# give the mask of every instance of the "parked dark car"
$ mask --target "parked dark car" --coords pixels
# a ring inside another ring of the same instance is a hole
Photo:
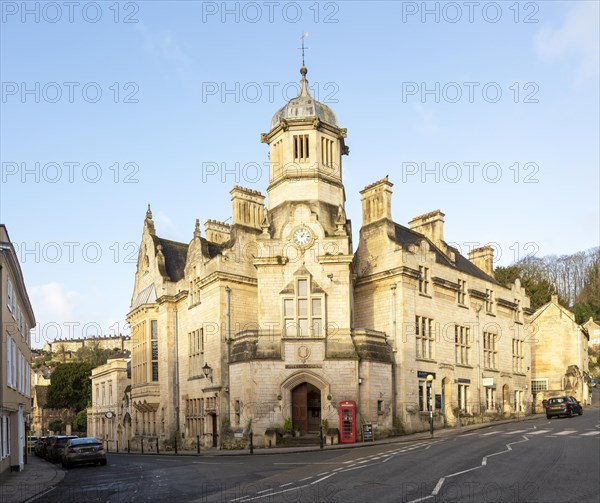
[[[93,437],[86,437],[82,438],[76,438],[68,440],[63,450],[62,457],[62,467],[69,468],[77,464],[92,463],[104,466],[107,462],[105,450],[101,442]]]
[[[50,444],[47,449],[46,454],[46,459],[51,462],[57,462],[61,460],[63,450],[68,440],[78,437],[74,436],[55,436]]]
[[[49,436],[45,437],[41,446],[40,447],[39,452],[39,456],[45,459],[47,458],[48,450],[49,447],[54,437],[55,436]]]
[[[44,442],[46,438],[45,436],[41,436],[40,438],[39,436],[34,446],[33,451],[36,456],[41,456],[42,449],[44,445]]]
[[[583,415],[583,410],[582,406],[573,396],[563,396],[559,397],[549,398],[546,407],[546,417],[550,419],[555,416],[566,416],[573,417],[574,414]]]

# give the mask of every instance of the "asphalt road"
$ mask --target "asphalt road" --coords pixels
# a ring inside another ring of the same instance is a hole
[[[553,503],[584,502],[597,503],[600,499],[600,409],[589,409],[579,418],[543,419],[500,425],[440,439],[365,447],[360,449],[252,456],[247,455],[222,457],[216,456],[186,457],[112,454],[106,467],[77,467],[68,471],[63,483],[39,500],[45,503],[154,501],[159,502],[320,502],[392,502],[396,503],[439,502],[501,503],[506,502]]]

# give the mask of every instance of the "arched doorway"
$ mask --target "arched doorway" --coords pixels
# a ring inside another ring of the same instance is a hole
[[[301,434],[312,433],[318,433],[321,422],[321,391],[315,386],[309,383],[305,382],[295,387],[292,391],[292,421],[294,429],[299,429]]]

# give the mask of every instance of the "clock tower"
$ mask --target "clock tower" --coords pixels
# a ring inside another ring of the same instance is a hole
[[[328,106],[314,99],[311,94],[306,76],[308,71],[304,65],[300,70],[301,76],[299,94],[274,114],[270,124],[270,132],[261,135],[261,140],[269,145],[269,155],[270,167],[268,193],[269,211],[275,219],[281,212],[281,205],[303,201],[319,206],[319,215],[332,215],[333,218],[321,219],[328,232],[334,233],[336,229],[335,221],[339,207],[343,207],[345,200],[344,188],[342,182],[342,170],[341,157],[350,151],[345,144],[346,130],[339,127],[335,114]]]

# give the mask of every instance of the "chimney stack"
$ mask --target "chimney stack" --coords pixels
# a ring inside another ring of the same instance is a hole
[[[493,263],[494,253],[493,248],[489,245],[487,245],[482,247],[470,250],[468,255],[469,257],[469,261],[487,274],[493,277]]]
[[[415,217],[409,223],[410,229],[424,235],[438,247],[443,250],[445,249],[444,242],[444,214],[439,209],[423,215]]]
[[[222,244],[230,239],[230,232],[231,230],[229,225],[223,222],[218,221],[209,219],[204,223],[205,230],[205,234],[207,241],[218,244]]]
[[[235,225],[237,224],[261,230],[261,222],[263,218],[263,212],[265,197],[258,191],[242,187],[236,185],[230,192],[232,199],[233,213],[232,224]]]
[[[391,209],[391,198],[392,192],[391,188],[393,185],[388,179],[388,175],[386,177],[374,183],[367,186],[360,192],[362,205],[363,219],[362,225],[364,226],[382,219],[392,220]]]

